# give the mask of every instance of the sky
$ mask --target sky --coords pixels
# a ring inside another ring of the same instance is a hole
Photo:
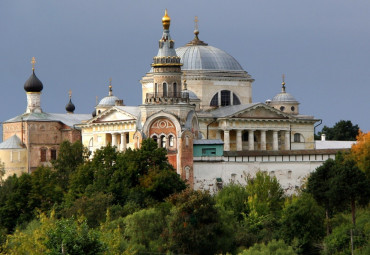
[[[300,113],[322,119],[322,124],[315,130],[320,131],[324,125],[331,127],[340,120],[350,120],[364,131],[370,131],[370,1],[326,0],[192,0],[186,1],[164,0],[137,0],[133,1],[111,0],[0,0],[0,85],[2,90],[0,94],[0,122],[26,112],[26,95],[23,87],[24,83],[32,73],[31,58],[36,57],[36,74],[44,86],[41,98],[42,111],[53,113],[63,113],[68,102],[68,90],[72,90],[72,100],[76,107],[75,113],[91,113],[96,103],[96,96],[100,99],[108,94],[109,77],[112,78],[113,94],[122,99],[126,105],[141,105],[141,88],[140,79],[149,71],[152,60],[158,50],[158,41],[162,34],[161,20],[166,7],[171,18],[170,32],[177,48],[193,39],[194,17],[199,16],[199,38],[210,45],[221,49],[232,55],[255,80],[253,84],[253,102],[264,102],[281,91],[281,75],[285,74],[286,89],[300,102]]]

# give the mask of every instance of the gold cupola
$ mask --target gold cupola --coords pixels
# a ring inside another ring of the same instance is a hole
[[[162,18],[163,29],[164,28],[166,30],[168,30],[170,26],[171,18],[168,16],[167,9],[165,9],[165,14]]]

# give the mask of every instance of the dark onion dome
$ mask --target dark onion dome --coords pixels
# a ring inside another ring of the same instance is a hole
[[[34,69],[32,74],[25,83],[24,86],[25,91],[28,92],[41,92],[43,88],[43,84],[42,83],[37,77],[35,74]]]
[[[95,117],[96,115],[96,109],[94,109],[94,111],[92,113],[92,117]]]
[[[72,102],[70,97],[70,99],[68,103],[65,108],[68,113],[73,113],[75,109],[75,106]]]

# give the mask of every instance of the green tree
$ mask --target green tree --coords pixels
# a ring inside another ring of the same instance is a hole
[[[225,243],[223,239],[227,239],[229,234],[224,231],[221,221],[220,213],[215,206],[215,200],[209,193],[200,191],[186,190],[180,193],[172,195],[169,200],[174,206],[168,218],[168,232],[167,236],[168,240],[169,250],[176,253],[195,254],[214,254],[217,252],[227,251],[231,247],[222,247]]]
[[[85,160],[89,157],[89,151],[85,148],[83,146],[81,142],[76,140],[75,144],[65,140],[61,144],[59,150],[57,159],[52,162],[54,168],[57,172],[57,176],[59,184],[65,192],[67,190],[70,176],[76,169],[79,165],[83,164]]]
[[[77,221],[72,218],[67,219],[63,219],[56,221],[55,228],[49,230],[46,234],[46,238],[45,245],[49,251],[45,254],[55,255],[60,254],[82,255],[94,254],[102,254],[105,249],[104,245],[99,239],[98,233],[94,230],[90,230],[85,220],[79,220]]]
[[[312,194],[315,199],[318,203],[320,205],[325,208],[326,222],[327,235],[329,235],[331,231],[330,222],[330,218],[332,217],[334,208],[338,199],[336,196],[337,195],[333,190],[332,180],[336,174],[336,163],[333,159],[329,159],[324,162],[324,164],[319,167],[313,172],[310,175],[307,182],[307,187],[306,189],[308,193]]]
[[[337,198],[339,197],[338,201],[342,204],[349,204],[351,209],[352,215],[352,222],[354,226],[356,222],[356,201],[361,205],[368,205],[370,198],[370,182],[365,173],[360,170],[357,166],[355,161],[348,157],[343,157],[339,156],[336,160],[337,160],[337,169],[336,174],[333,178],[332,182],[333,188],[333,192]]]
[[[324,216],[323,208],[319,206],[311,195],[307,193],[303,193],[300,197],[294,198],[292,202],[286,205],[283,211],[283,214],[281,219],[280,236],[289,244],[294,244],[299,254],[318,254],[318,252],[314,245],[319,242],[324,235]]]
[[[268,244],[260,243],[256,244],[250,248],[238,254],[241,255],[296,255],[292,247],[284,243],[284,241],[280,240],[273,240],[267,243]]]
[[[355,125],[354,126],[350,120],[346,121],[342,120],[338,122],[332,127],[323,126],[325,127],[323,127],[321,132],[318,133],[318,138],[322,135],[320,134],[325,134],[327,140],[349,141],[355,141],[360,129],[359,128],[357,124]]]

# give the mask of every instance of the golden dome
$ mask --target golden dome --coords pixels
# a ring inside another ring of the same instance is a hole
[[[169,28],[171,19],[170,18],[167,13],[167,9],[165,9],[165,14],[162,19],[163,28],[166,30],[170,29]]]

